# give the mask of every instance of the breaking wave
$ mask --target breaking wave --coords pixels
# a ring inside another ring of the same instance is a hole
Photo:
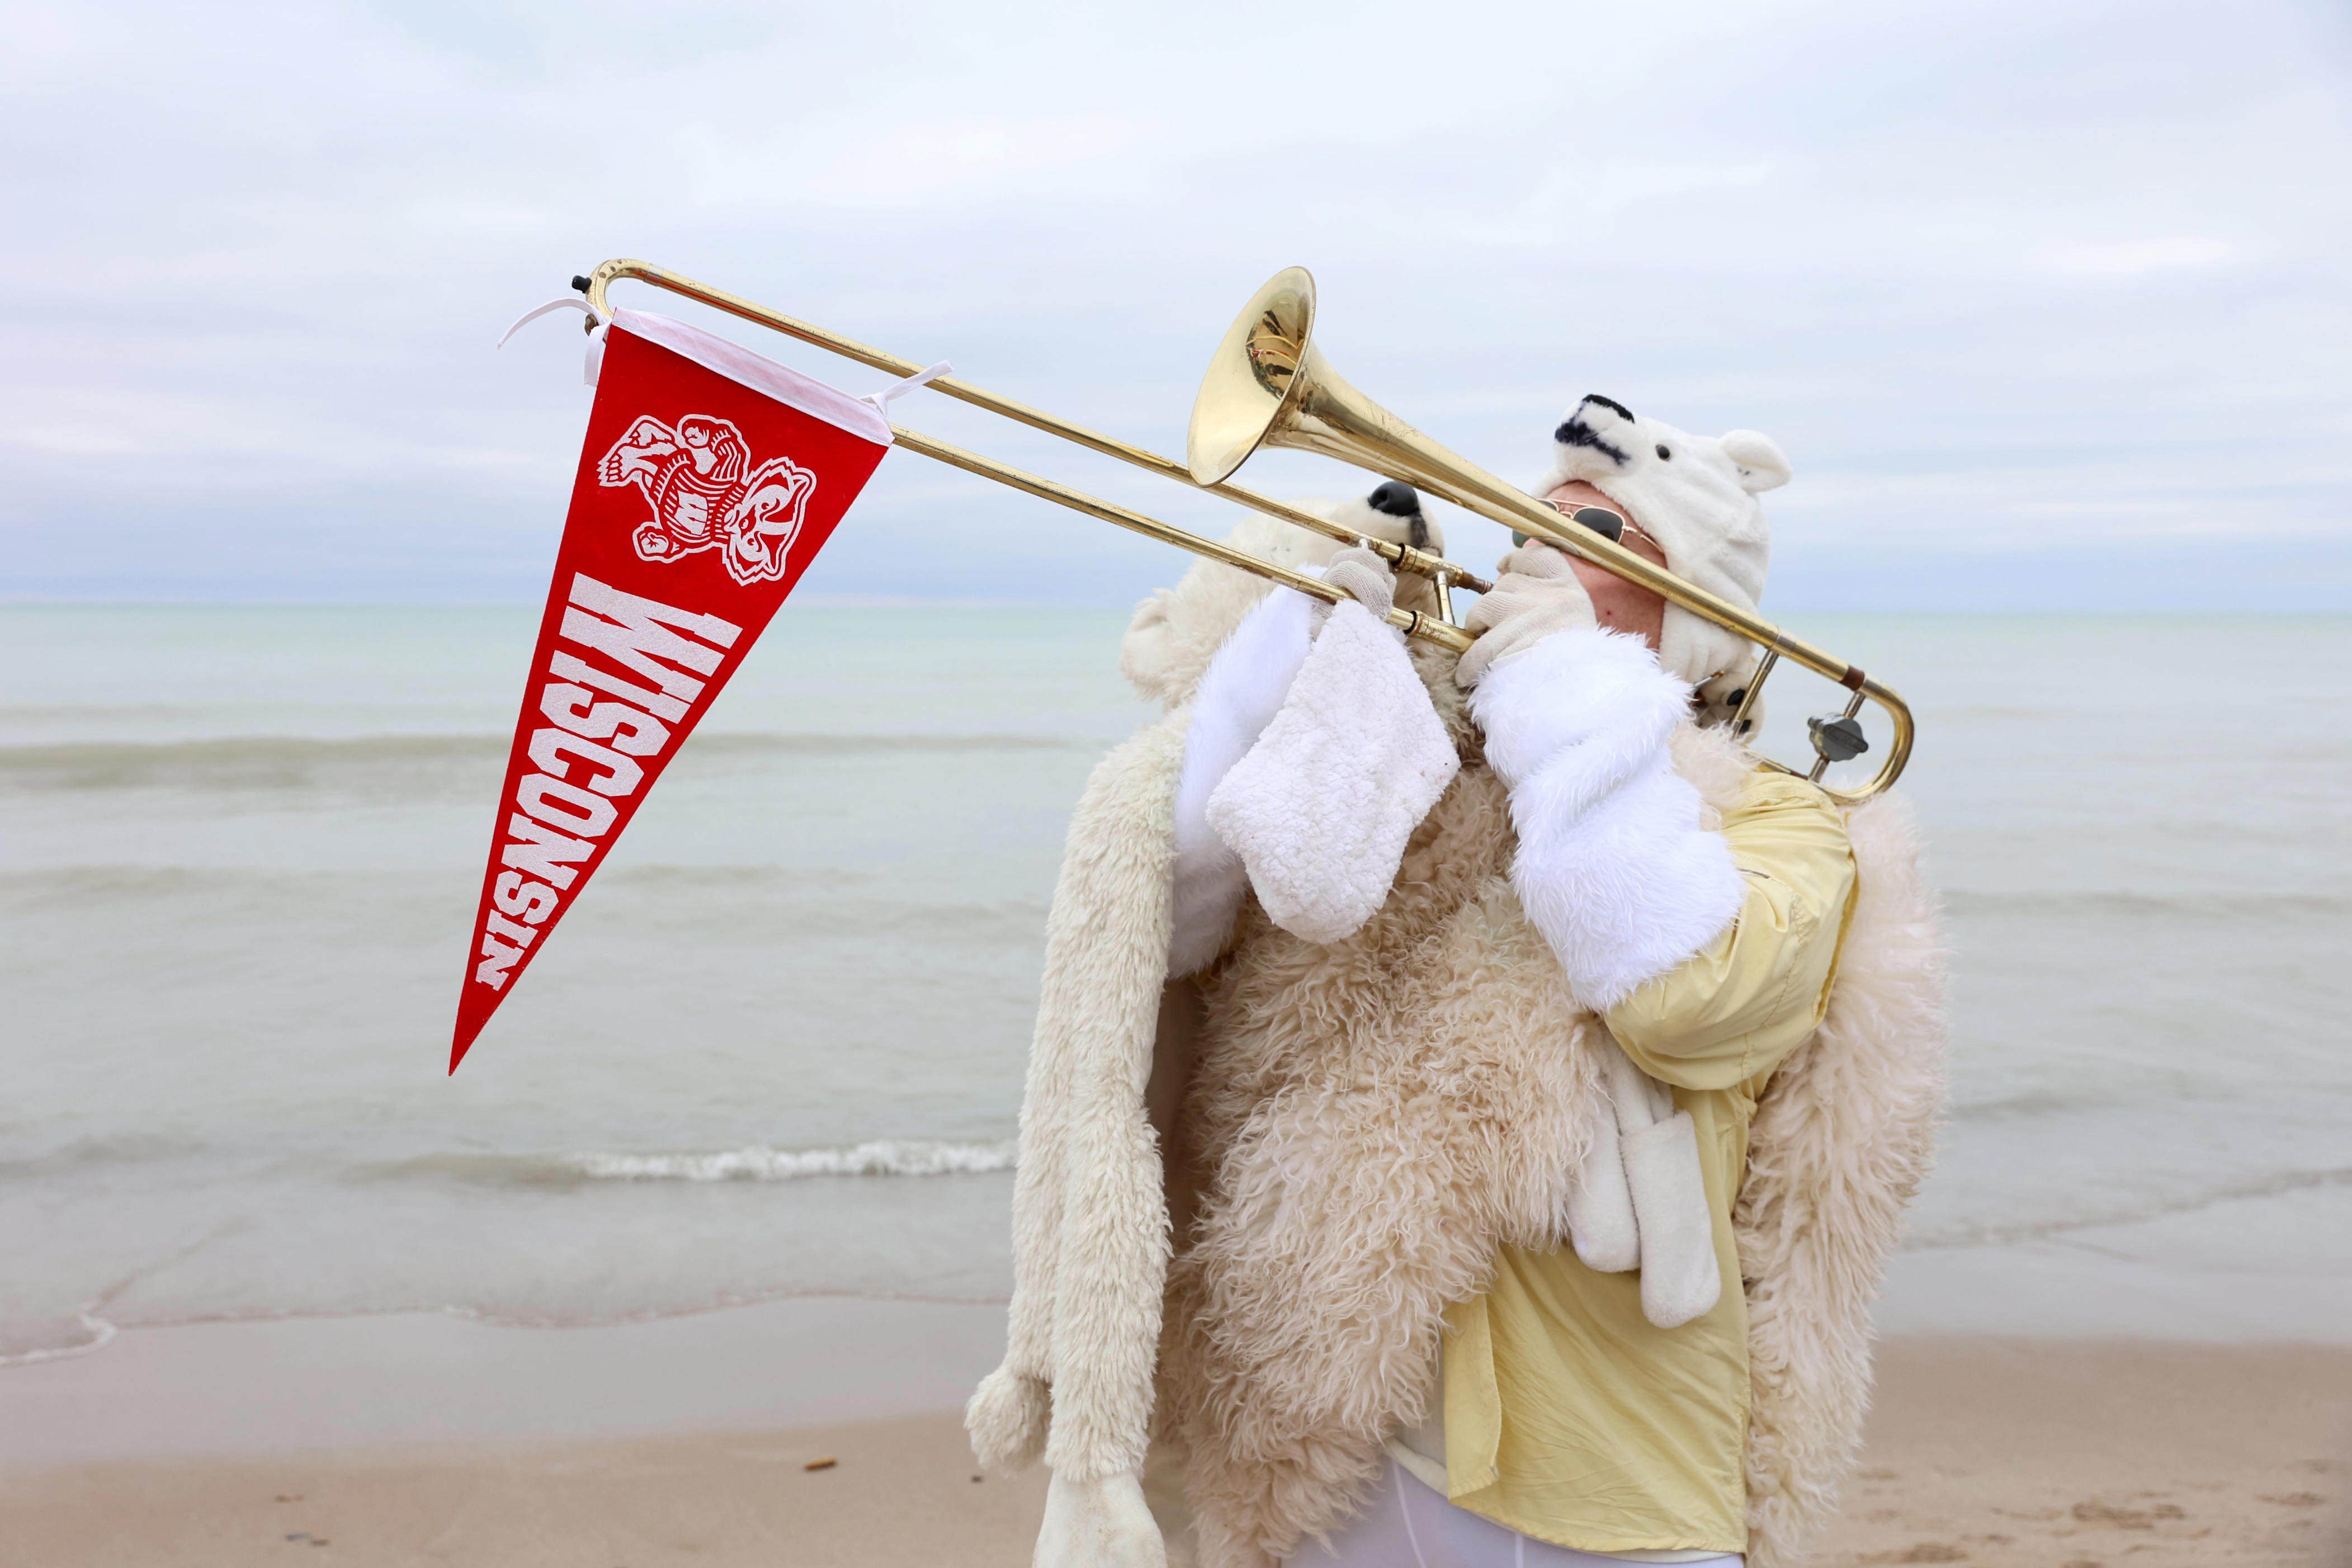
[[[999,1172],[1014,1168],[1017,1142],[962,1143],[919,1140],[879,1140],[847,1147],[788,1151],[761,1145],[713,1153],[585,1153],[569,1157],[568,1163],[589,1178],[641,1181],[781,1181],[825,1176],[930,1176]]]
[[[2105,889],[1990,891],[1948,888],[1942,895],[1947,911],[1962,918],[2036,917],[2088,920],[2189,916],[2218,921],[2297,921],[2339,919],[2352,914],[2352,897],[2320,893],[2273,892],[2234,894],[2198,890],[2173,895]]]
[[[2011,1245],[2055,1238],[2078,1231],[2128,1226],[2194,1213],[2226,1203],[2279,1197],[2301,1192],[2352,1186],[2352,1166],[2246,1175],[2234,1179],[2199,1179],[2193,1175],[2159,1185],[2159,1190],[2138,1194],[2119,1194],[2071,1197],[2064,1212],[2042,1215],[1958,1215],[1941,1217],[1926,1205],[1912,1215],[1903,1244],[1906,1251]]]
[[[782,1182],[831,1177],[925,1177],[990,1173],[1013,1170],[1016,1162],[1016,1141],[977,1142],[919,1139],[882,1139],[845,1146],[782,1150],[764,1143],[715,1152],[500,1153],[444,1152],[354,1166],[347,1173],[365,1182],[424,1177],[503,1188],[586,1188],[604,1182],[683,1183]]]

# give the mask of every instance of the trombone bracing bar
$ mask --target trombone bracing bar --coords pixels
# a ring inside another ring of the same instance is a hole
[[[1886,753],[1875,775],[1855,790],[1841,790],[1820,783],[1827,754],[1806,775],[1841,805],[1855,805],[1892,785],[1906,765],[1914,742],[1915,721],[1906,700],[1861,668],[1784,632],[1780,627],[1685,581],[1596,531],[1570,525],[1549,505],[1515,490],[1480,470],[1468,469],[1485,483],[1441,482],[1426,476],[1418,481],[1433,491],[1482,515],[1499,520],[1664,596],[1669,601],[1727,626],[1763,647],[1766,659],[1750,677],[1739,715],[1747,716],[1771,666],[1785,658],[1836,682],[1852,693],[1843,716],[1853,717],[1864,699],[1876,704],[1887,716],[1890,732]],[[1789,773],[1798,772],[1769,758],[1759,758],[1765,764]]]
[[[1891,739],[1878,772],[1856,791],[1821,786],[1835,802],[1853,805],[1888,787],[1902,772],[1912,748],[1915,723],[1904,699],[1860,668],[1794,637],[1763,618],[1654,564],[1599,531],[1571,524],[1549,505],[1447,449],[1357,390],[1329,366],[1312,342],[1316,300],[1315,281],[1304,268],[1277,272],[1238,313],[1213,357],[1195,404],[1188,440],[1188,467],[1195,481],[1205,485],[1227,479],[1254,452],[1268,446],[1312,452],[1378,472],[1556,546],[1760,646],[1765,658],[1749,676],[1738,719],[1748,717],[1765,673],[1785,658],[1844,686],[1851,694],[1834,750],[1837,757],[1857,753],[1845,743],[1861,736],[1852,721],[1864,699],[1877,703],[1890,721]],[[1824,763],[1807,775],[1817,782],[1832,753],[1822,728],[1814,729],[1814,744]],[[1798,771],[1759,758],[1783,772]]]
[[[950,376],[940,376],[926,384],[940,393],[1150,472],[1343,542],[1367,545],[1396,568],[1433,579],[1443,605],[1453,584],[1486,593],[1492,584],[1438,555],[1412,546],[1362,536],[1342,525],[1234,484],[1197,484],[1185,465]],[[1258,574],[1330,603],[1349,596],[1316,578],[894,424],[898,443],[923,456],[1199,554]],[[649,263],[617,258],[606,260],[587,276],[583,294],[601,315],[610,316],[609,284],[627,279],[647,283],[889,374],[911,376],[924,366]],[[1443,618],[1393,608],[1387,620],[1408,635],[1460,653],[1469,647],[1472,637]]]

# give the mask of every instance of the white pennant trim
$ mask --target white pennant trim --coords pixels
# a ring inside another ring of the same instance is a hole
[[[575,309],[593,321],[583,376],[586,385],[597,385],[607,328],[618,324],[717,373],[862,437],[887,447],[893,439],[887,407],[895,399],[952,372],[952,364],[943,360],[893,383],[876,393],[855,398],[730,342],[667,317],[634,311],[603,314],[581,297],[566,296],[541,304],[519,318],[498,341],[500,349],[524,326],[544,315]]]

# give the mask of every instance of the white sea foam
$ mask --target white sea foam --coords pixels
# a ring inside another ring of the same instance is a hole
[[[1013,1139],[990,1143],[961,1143],[922,1140],[877,1140],[849,1147],[784,1151],[761,1145],[713,1153],[625,1154],[586,1153],[571,1156],[567,1163],[589,1177],[628,1180],[724,1181],[782,1181],[827,1176],[932,1176],[997,1172],[1013,1168],[1017,1147]]]

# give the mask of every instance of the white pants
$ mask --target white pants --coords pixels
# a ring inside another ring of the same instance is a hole
[[[1327,1550],[1311,1542],[1289,1561],[1287,1568],[1621,1568],[1624,1560],[1581,1552],[1528,1538],[1450,1502],[1391,1460],[1387,1480],[1373,1502]],[[1741,1568],[1744,1560],[1737,1553],[1698,1559],[1686,1568]]]

